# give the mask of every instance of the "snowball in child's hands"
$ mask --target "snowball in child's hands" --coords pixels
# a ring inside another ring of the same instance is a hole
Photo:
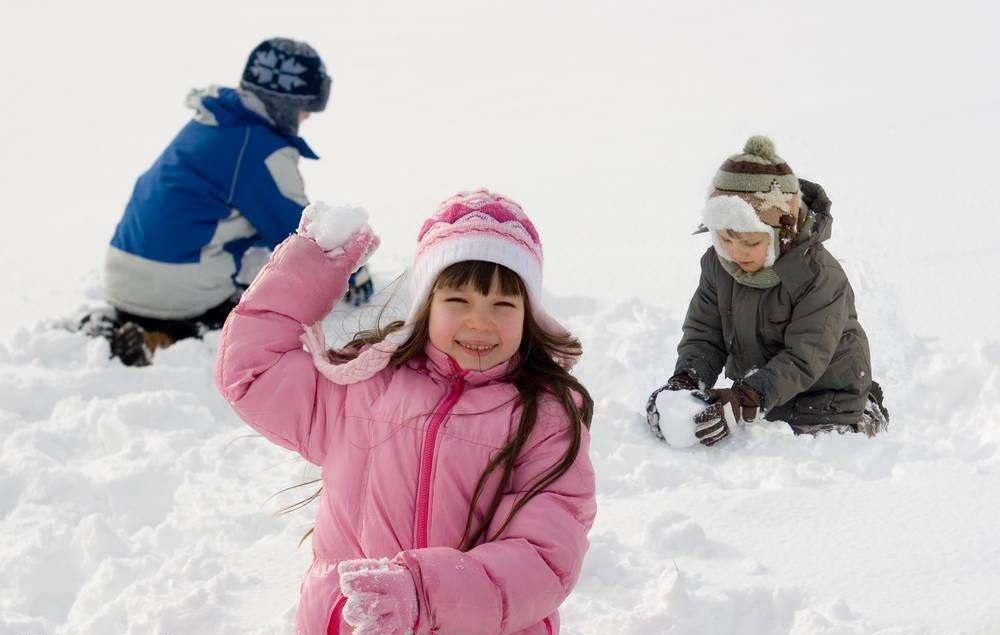
[[[312,239],[325,251],[329,251],[343,247],[351,236],[368,228],[369,215],[365,209],[360,207],[340,207],[334,206],[318,201],[306,207],[303,211],[298,232]]]
[[[695,433],[694,416],[705,408],[705,403],[697,398],[689,391],[681,391],[663,390],[655,397],[656,408],[659,415],[659,428],[669,446],[679,448],[689,447],[699,443]]]

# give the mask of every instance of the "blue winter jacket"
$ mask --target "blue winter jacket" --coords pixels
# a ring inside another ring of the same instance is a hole
[[[298,168],[299,157],[318,158],[301,138],[283,135],[274,125],[261,102],[249,92],[213,87],[189,94],[187,103],[197,114],[185,125],[148,171],[140,176],[109,246],[105,266],[105,295],[111,304],[132,313],[157,319],[183,319],[197,316],[229,299],[241,285],[247,285],[260,264],[260,248],[246,254],[250,247],[272,249],[297,228],[302,208],[308,203]]]

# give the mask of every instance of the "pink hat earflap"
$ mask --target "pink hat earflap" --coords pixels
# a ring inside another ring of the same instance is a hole
[[[339,385],[349,385],[369,379],[388,366],[390,359],[397,349],[411,335],[412,327],[408,325],[390,334],[382,341],[360,352],[357,357],[344,363],[336,364],[330,361],[324,333],[319,322],[311,326],[303,325],[303,331],[300,340],[312,357],[316,369],[324,376],[332,382]]]

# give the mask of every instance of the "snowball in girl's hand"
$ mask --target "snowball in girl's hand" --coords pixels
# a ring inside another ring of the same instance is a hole
[[[322,248],[327,251],[343,246],[351,235],[366,227],[369,215],[365,209],[360,207],[342,207],[334,206],[318,201],[306,207],[302,214],[309,221],[306,225],[305,234],[312,239]]]
[[[694,416],[706,407],[706,403],[695,397],[688,391],[679,391],[663,390],[656,396],[656,407],[659,414],[659,426],[667,444],[678,448],[689,447],[699,443],[695,433]]]

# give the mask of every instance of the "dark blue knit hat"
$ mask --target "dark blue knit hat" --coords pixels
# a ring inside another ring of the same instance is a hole
[[[286,38],[272,38],[262,42],[251,52],[242,76],[240,87],[256,94],[268,105],[279,103],[287,108],[315,112],[324,110],[328,100],[332,81],[318,53],[306,43]]]

